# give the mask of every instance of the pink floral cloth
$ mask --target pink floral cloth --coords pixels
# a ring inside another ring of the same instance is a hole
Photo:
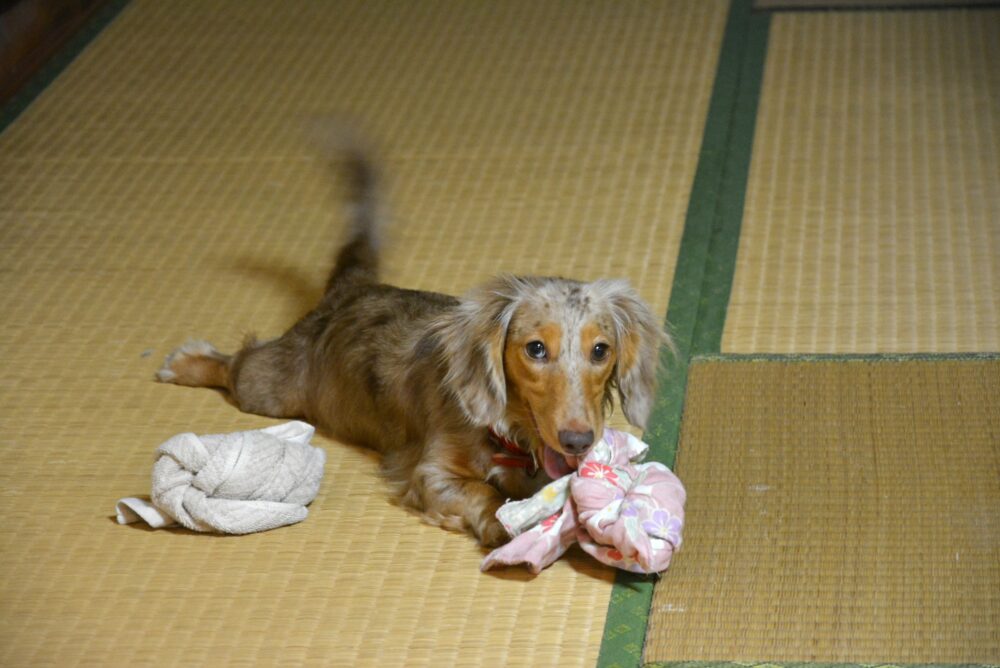
[[[668,567],[674,550],[680,547],[686,494],[680,480],[664,465],[658,462],[640,463],[648,451],[648,445],[628,433],[606,428],[602,438],[580,462],[577,471],[552,482],[531,498],[505,503],[496,514],[513,540],[490,553],[480,567],[484,571],[497,566],[525,564],[536,574],[559,558],[572,544],[579,543],[584,550],[602,562],[625,570],[641,573],[659,573]]]

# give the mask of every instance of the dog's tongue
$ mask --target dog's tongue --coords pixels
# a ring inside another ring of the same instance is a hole
[[[544,446],[544,458],[543,465],[546,472],[554,481],[575,471],[578,464],[577,457],[569,456],[564,456],[548,446]]]

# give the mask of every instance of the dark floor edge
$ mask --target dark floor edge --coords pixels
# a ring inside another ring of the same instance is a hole
[[[83,52],[96,36],[116,18],[124,7],[128,4],[129,0],[111,0],[108,4],[97,11],[74,36],[65,43],[45,65],[41,67],[9,101],[0,108],[0,135],[4,132],[61,73]]]
[[[691,364],[718,362],[769,362],[786,363],[809,362],[897,362],[924,361],[930,362],[947,361],[1000,361],[1000,352],[919,353],[888,353],[717,353],[713,353],[697,355],[691,360]]]
[[[663,351],[660,389],[643,438],[651,445],[649,459],[672,465],[675,457],[687,375],[687,364],[692,354],[717,351],[731,288],[756,111],[761,82],[769,22],[768,14],[752,14],[751,0],[732,0],[721,46],[694,180],[691,190],[666,319],[676,345],[676,355]],[[598,662],[599,667],[631,667],[641,665],[649,612],[656,578],[619,571],[611,595]]]

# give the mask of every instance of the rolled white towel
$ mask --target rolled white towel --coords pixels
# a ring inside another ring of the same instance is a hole
[[[306,507],[316,497],[322,479],[326,456],[324,450],[309,445],[316,429],[305,422],[294,421],[264,429],[220,434],[198,435],[185,433],[174,436],[158,448],[152,476],[152,503],[134,498],[121,499],[116,506],[118,523],[125,524],[142,520],[155,529],[177,522],[194,531],[243,534],[267,530],[303,521],[309,513]]]

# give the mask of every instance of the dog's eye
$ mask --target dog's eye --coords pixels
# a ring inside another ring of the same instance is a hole
[[[530,358],[541,360],[546,358],[547,352],[544,343],[540,341],[530,341],[525,348],[526,352]]]
[[[609,345],[604,343],[598,343],[593,347],[591,357],[592,361],[597,362],[604,361],[608,356],[610,349]]]

